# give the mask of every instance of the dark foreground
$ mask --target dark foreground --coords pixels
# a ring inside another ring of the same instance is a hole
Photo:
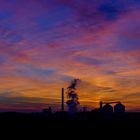
[[[47,136],[51,135],[51,137],[59,136],[60,135],[64,136],[66,133],[69,138],[70,136],[75,137],[75,135],[82,136],[82,135],[88,137],[88,136],[92,136],[92,137],[96,135],[99,138],[103,136],[108,138],[112,136],[116,138],[118,135],[119,137],[122,135],[127,136],[131,134],[135,134],[133,136],[139,135],[140,133],[140,113],[136,113],[114,114],[107,114],[97,113],[87,112],[85,113],[79,113],[74,115],[70,115],[66,113],[42,114],[44,113],[1,113],[0,116],[0,125],[1,133],[6,132],[7,134],[11,132],[16,135],[20,133],[24,136],[25,134],[30,133],[28,134],[33,134],[34,136],[39,135],[44,137],[43,135]]]

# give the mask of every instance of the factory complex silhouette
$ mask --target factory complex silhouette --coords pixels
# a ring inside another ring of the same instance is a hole
[[[77,84],[81,81],[79,79],[75,79],[73,80],[72,80],[70,84],[67,88],[66,92],[68,100],[67,99],[66,103],[68,107],[68,113],[70,114],[74,114],[78,112],[78,108],[77,108],[79,104],[80,104],[78,95],[76,91]],[[100,113],[104,113],[108,114],[113,113],[125,113],[125,107],[120,101],[106,102],[100,101],[99,104],[99,108],[92,110],[92,111]],[[62,88],[61,105],[61,112],[64,112],[64,103],[65,105],[64,96],[64,88]],[[43,113],[52,113],[52,108],[50,107],[47,109],[43,109]],[[85,107],[84,105],[82,113],[83,112],[87,112],[86,105]],[[111,104],[115,104],[114,107],[112,106],[111,105]]]
[[[80,135],[83,133],[84,135],[87,130],[87,135],[92,130],[91,135],[94,131],[95,136],[95,132],[99,133],[98,138],[104,131],[107,135],[109,130],[109,135],[111,131],[120,133],[121,134],[125,130],[129,131],[133,128],[135,129],[140,126],[140,113],[130,112],[125,112],[125,106],[119,101],[106,102],[104,101],[99,101],[99,107],[94,109],[90,111],[87,110],[86,106],[84,106],[82,111],[77,110],[80,103],[78,95],[78,93],[76,93],[76,85],[78,84],[79,80],[80,79],[74,79],[71,83],[66,89],[66,93],[63,87],[61,93],[61,111],[53,112],[53,111],[51,107],[45,108],[40,112],[23,113],[17,112],[6,112],[0,113],[0,123],[2,130],[6,127],[6,132],[8,127],[10,131],[14,128],[14,130],[23,130],[24,132],[27,130],[34,133],[35,131],[39,132],[39,131],[43,132],[48,135],[47,130],[50,132],[56,133],[56,132],[60,131],[59,134],[63,134],[64,132],[72,135],[73,137],[73,133],[77,133],[77,130],[81,132]],[[66,103],[68,107],[68,110],[65,110],[64,105]],[[64,95],[67,94],[67,101],[64,100]],[[51,137],[53,136],[52,134]]]

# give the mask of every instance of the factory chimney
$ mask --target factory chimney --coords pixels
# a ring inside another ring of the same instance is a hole
[[[62,88],[62,93],[61,97],[62,95],[61,100],[62,98],[61,105],[61,112],[64,112],[64,88]]]
[[[102,109],[102,104],[103,104],[101,100],[100,102],[100,109]]]

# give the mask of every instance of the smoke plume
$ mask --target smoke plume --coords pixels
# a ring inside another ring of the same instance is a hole
[[[67,102],[68,108],[69,108],[69,112],[72,113],[77,112],[77,105],[80,104],[78,100],[79,99],[77,94],[76,91],[77,84],[78,84],[80,80],[79,79],[76,79],[72,80],[70,84],[67,88],[67,95],[69,99]]]

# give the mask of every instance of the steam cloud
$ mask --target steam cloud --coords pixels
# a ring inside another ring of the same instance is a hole
[[[78,79],[73,79],[75,80],[71,81],[71,83],[67,88],[67,93],[69,100],[66,102],[69,108],[69,112],[72,113],[77,112],[77,105],[80,104],[78,100],[79,99],[77,94],[76,91],[76,87],[78,83],[80,80]]]

